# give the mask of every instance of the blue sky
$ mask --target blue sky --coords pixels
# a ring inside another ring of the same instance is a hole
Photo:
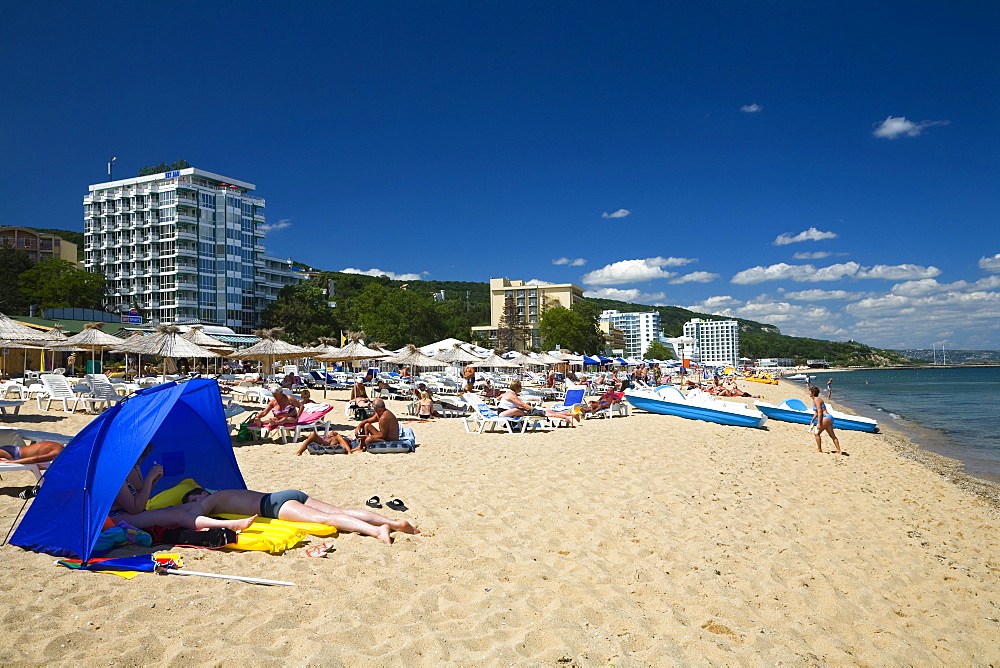
[[[8,3],[0,27],[4,177],[0,181],[0,223],[82,230],[82,198],[89,184],[106,180],[106,159],[116,155],[115,177],[135,176],[142,166],[184,158],[197,167],[256,184],[267,203],[267,252],[327,269],[385,273],[395,278],[484,281],[499,276],[581,284],[589,294],[651,304],[668,304],[773,323],[787,334],[899,347],[1000,348],[1000,136],[998,91],[1000,10],[994,3],[896,2],[567,2],[199,3]]]

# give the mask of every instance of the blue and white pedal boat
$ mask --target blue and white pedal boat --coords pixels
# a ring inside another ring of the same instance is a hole
[[[691,390],[686,397],[675,387],[666,385],[653,388],[648,387],[632,388],[625,391],[624,397],[633,407],[649,412],[734,426],[755,427],[762,427],[767,420],[767,416],[759,411],[739,402],[723,401],[699,390]]]
[[[802,424],[807,424],[811,422],[814,412],[801,400],[793,398],[784,401],[777,406],[763,401],[754,401],[754,406],[767,416],[778,420]],[[841,430],[853,430],[873,433],[878,431],[877,420],[855,415],[850,415],[831,409],[827,405],[827,412],[833,419],[833,428]]]

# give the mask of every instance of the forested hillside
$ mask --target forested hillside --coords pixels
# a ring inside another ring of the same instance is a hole
[[[410,342],[422,345],[448,336],[472,341],[470,328],[490,322],[489,283],[450,281],[396,281],[383,276],[375,277],[324,271],[319,277],[301,285],[285,288],[278,303],[264,311],[266,326],[284,326],[292,338],[305,342],[330,331],[364,329],[369,339],[397,347]],[[802,363],[816,358],[840,366],[875,366],[907,363],[907,358],[892,351],[875,349],[857,342],[838,342],[786,336],[775,326],[737,318],[740,329],[741,356],[752,358],[788,357]],[[597,310],[616,309],[623,312],[659,311],[663,332],[669,337],[682,335],[683,324],[693,318],[730,319],[671,306],[649,306],[604,299],[590,299]],[[334,295],[329,297],[323,293],[331,278],[334,282]],[[327,301],[337,304],[333,310],[327,307]]]

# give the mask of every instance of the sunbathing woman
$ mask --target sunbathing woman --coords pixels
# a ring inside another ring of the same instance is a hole
[[[145,450],[129,473],[111,508],[108,516],[116,523],[122,521],[136,528],[146,528],[154,526],[161,526],[167,528],[179,527],[198,530],[212,528],[223,528],[240,531],[250,526],[256,517],[237,520],[221,520],[190,513],[179,507],[146,510],[146,505],[150,497],[153,486],[163,476],[163,468],[155,462],[144,479],[138,467],[152,449],[151,443]]]
[[[823,452],[821,442],[822,433],[827,432],[835,444],[837,454],[848,454],[842,451],[838,439],[833,430],[833,419],[826,410],[825,402],[819,396],[819,386],[811,386],[809,390],[812,400],[814,408],[814,413],[813,417],[809,423],[811,427],[815,424],[813,428],[818,452]]]

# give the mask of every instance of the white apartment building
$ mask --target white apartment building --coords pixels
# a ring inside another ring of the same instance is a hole
[[[226,326],[244,334],[259,324],[259,314],[283,286],[301,280],[288,261],[265,257],[259,227],[264,221],[265,199],[251,195],[256,185],[191,167],[164,173],[89,185],[89,194],[84,197],[84,267],[91,272],[104,274],[107,280],[107,309],[124,312],[135,305],[151,323],[199,322]]]
[[[622,312],[612,309],[603,311],[600,316],[600,322],[622,331],[625,339],[625,356],[641,358],[652,341],[662,341],[663,337],[660,327],[660,314],[656,312]]]
[[[739,332],[738,322],[730,320],[714,320],[692,319],[684,325],[683,332],[685,336],[694,338],[696,343],[686,349],[686,356],[694,362],[699,363],[724,363],[734,367],[738,365],[739,359]]]

